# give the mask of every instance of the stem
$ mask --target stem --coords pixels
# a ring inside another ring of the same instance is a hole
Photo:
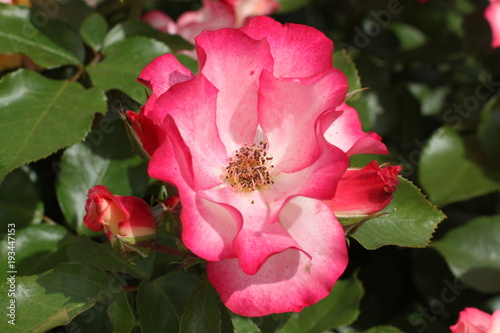
[[[186,253],[182,251],[168,247],[164,245],[157,243],[153,246],[153,249],[159,252],[180,257],[186,257]]]

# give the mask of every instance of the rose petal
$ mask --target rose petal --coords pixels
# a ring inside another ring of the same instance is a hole
[[[262,193],[258,190],[246,193],[241,193],[237,192],[232,188],[227,186],[220,188],[206,191],[201,194],[204,198],[216,203],[229,205],[240,213],[242,222],[239,230],[233,242],[233,246],[237,256],[240,268],[247,274],[251,275],[256,273],[265,261],[272,255],[283,251],[290,248],[300,249],[297,243],[279,223],[271,224],[269,221],[270,212],[266,201]]]
[[[172,87],[157,99],[154,108],[169,114],[173,122],[169,118],[164,121],[164,128],[167,133],[172,132],[177,128],[180,136],[171,136],[174,145],[180,145],[184,144],[191,154],[191,166],[194,178],[194,188],[201,191],[221,184],[222,175],[228,162],[228,156],[220,138],[216,123],[216,113],[217,89],[201,74],[191,80],[179,83]],[[181,138],[182,144],[176,141]]]
[[[279,313],[292,311],[299,312],[305,307],[313,304],[327,296],[335,283],[346,267],[348,259],[344,233],[342,228],[328,207],[319,201],[305,198],[296,198],[283,209],[280,219],[287,230],[303,249],[310,254],[310,257],[298,250],[292,249],[271,256],[255,275],[247,275],[239,267],[236,259],[229,259],[217,262],[207,262],[207,271],[209,279],[219,293],[223,301],[231,311],[244,316],[261,316],[273,313]]]
[[[152,90],[144,108],[144,115],[150,118],[155,122],[160,122],[164,115],[162,110],[153,110],[153,106],[156,100],[156,98],[165,92],[172,86],[179,82],[183,82],[190,79],[194,76],[192,72],[179,62],[173,54],[166,54],[156,58],[143,69],[137,80]]]
[[[329,115],[325,115],[324,125],[325,133],[324,135],[328,142],[340,148],[350,156],[357,154],[367,153],[374,154],[387,154],[388,152],[386,147],[381,141],[380,136],[373,132],[365,133],[361,128],[361,124],[357,111],[353,108],[344,103],[334,111],[332,111]],[[339,111],[343,113],[340,116],[334,113]],[[330,121],[327,120],[330,116]]]
[[[268,140],[270,152],[273,158],[274,171],[277,175],[281,172],[291,173],[300,170],[309,165],[316,159],[320,153],[315,130],[316,122],[319,116],[328,110],[337,108],[343,101],[348,88],[346,77],[338,70],[333,69],[313,77],[298,79],[281,79],[274,77],[267,71],[263,72],[260,79],[259,100],[258,108],[259,116],[259,122]]]
[[[269,43],[271,47],[271,52],[274,59],[274,68],[273,75],[277,77],[305,77],[326,71],[332,68],[332,64],[333,42],[322,33],[314,28],[303,25],[293,24],[287,24],[283,25],[276,21],[268,17],[261,16],[250,19],[249,24],[240,29],[251,37],[258,40],[265,38]]]
[[[235,151],[246,143],[253,143],[257,127],[258,78],[263,69],[272,70],[273,62],[267,41],[257,41],[250,38],[241,31],[233,29],[223,29],[216,32],[210,32],[206,31],[196,38],[198,57],[202,74],[220,91],[217,100],[217,126],[223,142],[229,152]]]

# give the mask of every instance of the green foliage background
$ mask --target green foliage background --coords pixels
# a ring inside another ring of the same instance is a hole
[[[192,262],[187,271],[177,270],[184,258],[160,253],[130,261],[116,255],[102,235],[88,230],[82,223],[87,190],[99,183],[118,195],[135,195],[149,201],[152,196],[160,197],[165,189],[148,178],[146,164],[133,151],[118,113],[122,110],[138,110],[147,97],[144,87],[135,81],[142,68],[158,55],[192,47],[179,37],[160,33],[139,20],[141,12],[159,8],[174,18],[201,5],[198,1],[100,1],[95,9],[78,0],[52,1],[32,0],[32,8],[0,4],[0,54],[19,54],[17,60],[0,59],[0,232],[0,298],[0,332],[278,332],[282,333],[361,332],[448,332],[463,307],[470,306],[489,312],[500,308],[500,49],[490,49],[491,31],[483,16],[488,0],[431,0],[425,3],[409,0],[281,0],[281,9],[272,16],[279,21],[306,24],[319,29],[335,42],[334,64],[348,76],[351,91],[368,86],[349,101],[360,113],[365,130],[379,133],[390,150],[389,156],[363,156],[352,159],[352,166],[362,166],[372,159],[403,165],[401,184],[386,214],[364,223],[350,235],[350,266],[329,297],[299,314],[284,314],[248,319],[229,313],[205,277],[203,264]],[[7,277],[8,225],[15,222],[17,326],[9,326],[4,312],[9,303]],[[174,247],[179,235],[172,229],[160,234],[161,241]],[[178,56],[190,68],[197,68],[190,58]],[[346,228],[359,221],[341,219]]]

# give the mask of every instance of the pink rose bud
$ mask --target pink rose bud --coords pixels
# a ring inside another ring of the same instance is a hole
[[[450,327],[451,333],[496,333],[500,332],[500,310],[495,311],[492,315],[479,310],[475,308],[465,308],[465,310],[461,311],[459,315],[459,318],[456,324]]]
[[[85,206],[86,214],[84,218],[84,222],[87,227],[96,232],[102,230],[110,241],[114,247],[121,246],[118,250],[137,251],[144,255],[150,250],[150,246],[156,237],[156,222],[151,212],[149,205],[140,198],[129,196],[115,196],[108,190],[106,186],[98,185],[89,190],[88,195],[88,199]]]

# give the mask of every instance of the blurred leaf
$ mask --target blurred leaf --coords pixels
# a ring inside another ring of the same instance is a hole
[[[280,4],[280,9],[279,7],[278,13],[284,13],[288,12],[293,11],[302,7],[303,7],[308,4],[311,0],[277,0]]]
[[[219,307],[220,300],[215,290],[208,280],[209,279],[203,279],[193,292],[188,301],[180,323],[180,333],[216,333],[221,332],[221,313]]]
[[[135,325],[135,319],[134,314],[128,300],[127,293],[125,290],[118,294],[115,302],[111,303],[108,307],[108,315],[113,325],[114,332],[128,333],[132,330]]]
[[[59,46],[38,30],[30,21],[30,11],[27,7],[9,5],[0,3],[0,50],[4,53],[21,53],[27,55],[36,63],[41,66],[48,68],[52,68],[70,64],[79,64],[80,60],[74,54]]]
[[[492,159],[496,157],[500,156],[500,95],[496,94],[498,95],[490,100],[482,111],[481,116],[481,121],[478,129],[478,133],[479,139],[485,152],[489,159]]]
[[[2,227],[10,223],[16,223],[16,232],[32,223],[40,223],[42,218],[44,209],[43,204],[38,195],[33,184],[26,173],[21,169],[17,169],[5,177],[0,186],[0,219]]]
[[[92,306],[97,302],[115,297],[122,289],[121,283],[109,274],[86,265],[66,263],[57,266],[54,270],[38,275],[16,277],[16,291],[15,300],[17,321],[15,326],[9,325],[7,320],[0,320],[0,331],[4,332],[21,333],[29,332],[40,333],[46,332],[52,328],[67,324],[77,315]],[[7,308],[11,298],[3,296],[0,300],[0,305],[3,309]],[[9,283],[3,283],[0,287],[1,295],[8,295]]]
[[[402,331],[397,328],[390,326],[376,326],[378,327],[374,327],[366,331],[360,332],[361,333],[401,333]],[[347,332],[350,333],[354,331],[352,331]]]
[[[126,273],[140,279],[148,279],[148,274],[126,259],[119,256],[113,249],[109,243],[100,244],[91,240],[85,236],[80,236],[75,238],[68,248],[68,256],[72,262],[78,262],[84,264],[89,264],[102,270],[116,271]]]
[[[452,128],[445,126],[434,133],[426,145],[423,151],[420,164],[419,177],[423,187],[430,197],[431,201],[441,206],[455,202],[465,200],[492,192],[500,190],[500,167],[490,164],[483,155],[478,139],[473,136],[462,137]]]
[[[90,308],[82,312],[75,317],[69,324],[64,327],[64,332],[79,332],[83,333],[100,332],[113,332],[113,327],[111,322],[106,312],[108,305],[114,300],[110,299],[98,301]],[[123,290],[120,294],[126,293]]]
[[[414,49],[419,47],[425,44],[427,40],[426,35],[420,30],[415,27],[405,23],[399,22],[393,22],[389,25],[389,29],[390,29],[395,33],[399,40],[402,50],[406,51]]]
[[[36,19],[41,25],[44,17],[48,17],[51,19],[59,20],[71,26],[76,31],[78,32],[85,18],[93,13],[95,10],[87,5],[86,1],[76,0],[22,0],[28,2],[31,6],[34,13],[34,20],[36,16],[40,16]]]
[[[66,23],[62,21],[56,20],[47,20],[47,23],[38,27],[39,31],[46,36],[57,45],[70,52],[78,58],[79,63],[83,63],[85,56],[85,51],[82,39],[78,33],[74,30]]]
[[[18,275],[31,275],[43,273],[60,263],[68,261],[66,253],[66,249],[72,237],[64,227],[57,225],[53,225],[41,224],[39,225],[33,225],[21,230],[16,230],[14,238],[15,238],[15,270],[18,271]],[[9,238],[5,237],[0,243],[0,261],[1,267],[7,267],[7,252],[11,250],[7,248],[9,244]],[[6,270],[1,270],[0,275],[1,282],[5,280],[8,275]]]
[[[146,100],[145,87],[136,81],[136,80],[143,68],[155,58],[171,51],[165,44],[154,40],[143,37],[133,37],[112,45],[103,49],[102,53],[105,55],[105,59],[101,62],[95,65],[88,66],[87,71],[91,78],[94,85],[100,87],[106,91],[113,89],[119,89],[143,105]]]
[[[379,212],[384,214],[377,218],[367,221],[351,236],[367,249],[375,249],[385,245],[395,245],[409,247],[424,247],[428,245],[431,237],[439,222],[443,220],[445,215],[426,199],[419,189],[406,179],[400,177],[400,183],[392,201],[386,208]],[[342,222],[341,216],[338,220]]]
[[[354,276],[348,279],[337,281],[329,296],[315,304],[306,308],[301,312],[292,315],[292,318],[278,333],[301,333],[305,332],[312,333],[321,333],[330,329],[348,325],[355,321],[360,313],[360,302],[364,292],[361,282]]]
[[[125,21],[114,26],[107,34],[104,41],[104,47],[108,48],[114,44],[135,36],[140,36],[152,38],[165,44],[173,51],[186,50],[193,49],[193,45],[186,41],[178,35],[170,35],[159,31],[153,28],[148,24],[141,21]]]
[[[476,218],[470,221],[466,224],[449,231],[444,238],[433,242],[432,246],[442,254],[448,263],[449,267],[456,277],[480,291],[487,293],[492,293],[500,291],[500,249],[498,245],[500,237],[500,215]]]
[[[107,31],[107,22],[100,14],[96,12],[89,16],[84,20],[80,29],[80,33],[85,42],[95,50],[93,51],[98,51],[102,48],[102,44]]]
[[[129,195],[142,196],[146,190],[148,177],[145,165],[139,156],[132,151],[122,121],[112,122],[107,116],[101,120],[92,130],[87,137],[85,142],[79,143],[65,150],[58,165],[60,169],[59,180],[56,189],[61,208],[69,224],[79,233],[94,235],[82,222],[85,215],[85,204],[89,189],[96,185],[106,185],[114,195]]]
[[[424,116],[433,116],[438,115],[442,108],[445,101],[446,96],[449,92],[449,88],[445,86],[441,87],[431,88],[424,84],[413,83],[409,85],[410,92],[420,101],[421,107],[421,114]]]
[[[232,314],[231,318],[235,333],[260,333],[260,330],[256,324],[248,317],[244,317],[234,314]]]
[[[279,313],[275,314],[271,314],[266,316],[260,317],[252,317],[251,319],[259,328],[261,333],[273,333],[277,331],[283,327],[289,321],[293,314],[291,313]]]
[[[80,141],[88,131],[95,112],[102,112],[106,109],[104,93],[99,89],[95,88],[85,90],[78,83],[65,81],[57,81],[48,79],[35,72],[24,70],[19,70],[4,77],[0,82],[0,89],[3,93],[0,97],[0,116],[3,120],[0,124],[0,141],[2,145],[0,149],[0,180],[13,169],[24,164],[43,158],[56,151]]]
[[[191,294],[198,284],[200,280],[193,275],[183,272],[177,272],[165,275],[152,281],[144,280],[139,286],[137,297],[137,307],[143,332],[167,333],[174,332],[178,332],[181,317],[187,302]]]

